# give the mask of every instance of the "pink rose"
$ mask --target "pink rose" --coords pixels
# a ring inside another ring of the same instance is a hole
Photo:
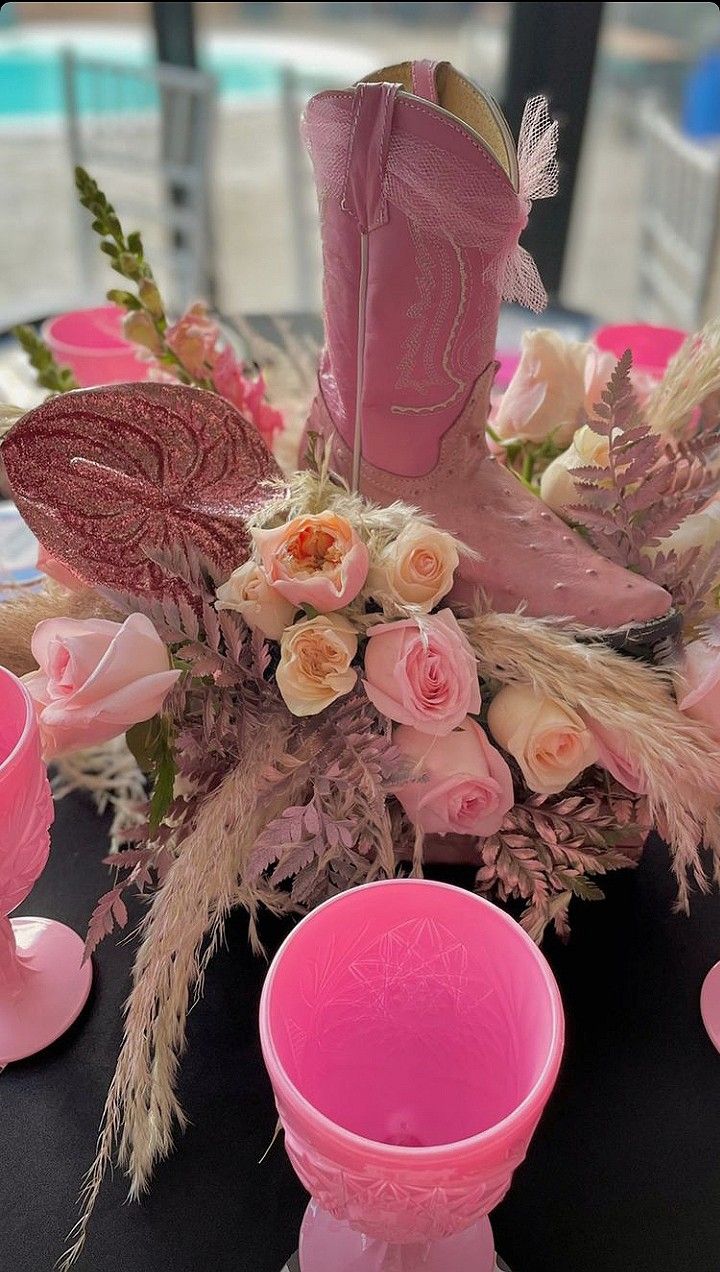
[[[596,722],[589,721],[588,725],[597,745],[598,751],[597,763],[607,770],[626,790],[636,794],[646,794],[647,790],[645,781],[637,761],[631,757],[628,737],[618,730],[604,728]]]
[[[189,374],[197,379],[204,379],[210,376],[217,358],[216,344],[218,336],[218,327],[209,316],[206,306],[199,302],[191,306],[177,322],[168,328],[165,334],[165,342],[176,355]]]
[[[395,727],[392,739],[404,756],[414,762],[413,776],[424,776],[428,780],[408,782],[394,792],[414,825],[425,833],[451,833],[484,837],[496,833],[514,802],[512,778],[507,762],[490,743],[483,729],[469,716],[456,730],[444,736],[431,736],[406,726]]]
[[[70,590],[78,590],[86,587],[81,578],[72,570],[47,552],[45,548],[40,543],[37,560],[37,568],[54,580]]]
[[[277,592],[269,583],[262,568],[250,559],[234,572],[227,581],[217,589],[216,608],[238,611],[249,627],[257,629],[270,640],[279,641],[285,630],[293,623],[296,607]]]
[[[682,662],[675,675],[675,683],[679,709],[693,718],[706,724],[715,738],[720,742],[720,647],[703,640],[696,640],[686,646]]]
[[[595,406],[601,402],[603,393],[607,387],[618,360],[609,351],[601,351],[591,343],[587,348],[584,377],[585,397],[585,409],[589,415],[593,415]],[[630,380],[634,395],[639,405],[644,406],[658,382],[648,371],[633,366],[630,371]]]
[[[30,646],[40,669],[22,678],[35,702],[40,724],[45,758],[49,759],[61,753],[103,743],[123,733],[132,725],[149,719],[158,712],[181,672],[170,669],[168,651],[149,619],[140,613],[130,614],[123,624],[104,620],[49,619],[37,624]]]
[[[363,682],[367,695],[380,712],[398,724],[409,725],[425,734],[447,735],[464,721],[466,715],[480,712],[481,700],[474,653],[451,611],[446,609],[423,620],[421,626],[416,620],[404,620],[375,626],[369,629],[365,657],[365,678]]]
[[[329,511],[313,515],[298,516],[283,526],[269,530],[253,530],[253,538],[258,549],[266,576],[274,589],[297,607],[307,603],[322,614],[342,608],[356,597],[366,581],[369,565],[368,551],[349,522],[342,517]]]
[[[609,351],[601,351],[591,343],[587,348],[584,372],[584,405],[586,412],[591,416],[594,412],[594,407],[601,402],[603,393],[607,388],[610,379],[618,361]]]
[[[580,421],[585,397],[584,373],[588,346],[584,343],[565,339],[551,329],[534,329],[523,334],[521,359],[492,421],[494,431],[503,440],[519,440],[540,443],[550,436],[559,444],[568,444]]]

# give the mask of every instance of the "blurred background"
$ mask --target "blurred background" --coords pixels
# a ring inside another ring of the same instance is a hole
[[[546,91],[561,122],[562,193],[551,205],[537,205],[526,238],[555,302],[606,321],[638,318],[689,327],[720,311],[720,15],[716,3],[85,3],[6,3],[0,12],[0,161],[4,190],[0,206],[0,333],[13,324],[100,300],[111,280],[73,198],[72,164],[83,161],[115,201],[129,228],[142,226],[149,254],[177,309],[194,296],[208,295],[223,314],[319,310],[320,271],[314,196],[297,128],[304,100],[320,87],[346,86],[370,70],[411,56],[445,57],[502,101],[516,130],[524,100],[532,91]]]

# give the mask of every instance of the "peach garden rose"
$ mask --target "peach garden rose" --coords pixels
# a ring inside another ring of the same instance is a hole
[[[363,684],[369,698],[380,712],[396,723],[411,726],[421,732],[436,735],[448,734],[462,723],[468,714],[476,714],[480,711],[481,699],[474,654],[452,611],[446,609],[419,622],[413,619],[377,625],[369,629],[364,661],[365,673]]]
[[[395,605],[412,605],[424,613],[429,613],[452,588],[455,571],[459,563],[459,556],[452,536],[445,531],[412,520],[387,547],[372,565],[368,577],[368,592],[381,602],[388,600]]]
[[[369,565],[368,550],[349,522],[337,514],[327,511],[313,515],[302,515],[275,529],[255,529],[252,533],[267,578],[274,590],[297,607],[307,603],[321,613],[327,613],[344,607],[358,595],[366,581]]]
[[[277,685],[288,708],[295,716],[308,716],[318,714],[329,706],[338,698],[350,692],[356,683],[357,675],[351,664],[357,650],[357,638],[353,628],[343,617],[335,615],[319,615],[314,618],[301,621],[286,629],[282,637],[280,662],[275,673]]]
[[[40,668],[22,678],[36,705],[45,758],[50,759],[64,752],[100,744],[122,734],[131,726],[151,718],[159,711],[181,672],[171,669],[168,651],[149,619],[140,613],[133,613],[122,623],[98,619],[50,619],[37,624],[30,646]]]
[[[217,608],[239,612],[249,627],[257,629],[271,640],[280,641],[285,629],[292,624],[297,607],[287,600],[270,585],[262,567],[251,559],[232,573],[228,580],[217,589]]]
[[[565,705],[536,693],[526,685],[514,684],[503,687],[489,705],[488,726],[494,739],[518,761],[529,789],[539,793],[550,794],[560,792],[587,767],[598,761],[599,747],[590,729],[577,713]]]
[[[394,792],[414,825],[425,833],[445,834],[450,833],[483,837],[496,833],[514,802],[512,777],[506,761],[490,743],[484,731],[470,716],[460,726],[445,736],[432,736],[407,726],[398,726],[393,731],[393,741],[404,757],[413,763],[411,776],[426,779],[405,783]]]

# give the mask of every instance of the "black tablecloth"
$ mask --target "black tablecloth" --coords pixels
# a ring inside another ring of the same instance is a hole
[[[559,981],[567,1015],[567,1049],[558,1087],[508,1197],[493,1217],[498,1247],[515,1272],[713,1272],[720,1267],[720,1062],[701,1026],[697,1000],[704,973],[720,955],[720,897],[695,897],[691,918],[672,914],[673,891],[665,849],[658,843],[651,845],[640,868],[608,880],[606,902],[576,907],[570,946],[548,941],[547,951]],[[275,1128],[274,1106],[260,1055],[256,1019],[265,965],[249,953],[242,914],[229,923],[227,946],[210,967],[204,999],[191,1014],[181,1090],[190,1125],[169,1161],[160,1166],[150,1194],[141,1204],[125,1205],[123,1181],[116,1176],[103,1190],[80,1269],[98,1272],[278,1272],[295,1244],[305,1198],[278,1141],[260,1165]],[[73,1217],[73,1204],[83,1172],[92,1158],[96,1132],[121,1037],[121,1005],[127,993],[132,946],[109,937],[96,954],[94,991],[84,1014],[68,1035],[37,1058],[8,1068],[0,1075],[0,1269],[4,1272],[49,1272]],[[21,911],[61,918],[83,931],[95,900],[106,885],[104,824],[83,797],[72,796],[58,806],[50,864]],[[276,949],[285,927],[277,922],[264,926],[269,951]]]

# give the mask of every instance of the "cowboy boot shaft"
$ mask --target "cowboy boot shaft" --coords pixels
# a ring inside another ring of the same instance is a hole
[[[323,394],[338,432],[349,447],[385,471],[413,477],[431,471],[437,463],[441,439],[462,412],[475,382],[493,359],[504,264],[516,244],[527,215],[509,176],[492,151],[469,127],[434,103],[407,94],[398,83],[362,83],[353,90],[321,94],[308,105],[305,126],[320,193],[325,281],[326,345],[320,372]],[[453,72],[476,115],[491,108],[480,94]],[[433,92],[435,79],[428,70],[425,91]]]

